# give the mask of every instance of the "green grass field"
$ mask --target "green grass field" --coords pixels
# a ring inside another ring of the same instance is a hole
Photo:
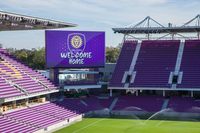
[[[177,121],[171,121],[155,120],[151,120],[147,121],[143,120],[121,119],[98,118],[86,118],[82,120],[84,121],[79,122],[68,127],[62,129],[54,133],[200,133],[200,122],[195,122]]]

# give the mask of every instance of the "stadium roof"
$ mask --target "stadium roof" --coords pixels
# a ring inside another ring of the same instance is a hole
[[[113,28],[114,33],[131,34],[148,34],[165,33],[183,33],[200,32],[200,15],[198,15],[183,25],[181,26],[175,27],[174,28],[170,22],[167,28],[155,20],[148,16],[146,18],[135,25],[133,26],[131,25],[126,27],[120,28]],[[193,22],[197,22],[194,24],[193,23]],[[191,25],[192,23],[193,25]]]
[[[1,11],[0,12],[0,31],[5,31],[22,30],[31,30],[48,29],[53,29],[69,27],[74,27],[78,25],[70,23],[58,21],[47,19],[46,19],[35,17],[23,15],[12,13]]]
[[[131,34],[148,34],[148,33],[152,34],[156,33],[154,34],[159,33],[189,33],[200,32],[200,26],[186,26],[184,27],[147,27],[149,28],[145,27],[141,27],[125,28],[113,28],[114,32],[116,33]]]

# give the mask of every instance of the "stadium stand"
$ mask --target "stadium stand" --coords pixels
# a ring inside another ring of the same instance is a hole
[[[112,109],[115,110],[132,111],[143,111],[152,112],[156,112],[160,110],[161,110],[162,104],[163,104],[164,98],[160,96],[137,96],[139,97],[135,96],[120,96],[114,108]]]
[[[170,108],[172,112],[182,112],[199,113],[200,111],[199,109],[200,105],[200,100],[189,97],[179,97],[181,96],[166,98],[161,96],[155,95],[152,96],[148,95],[143,96],[123,95],[125,96],[121,96],[104,99],[99,98],[95,96],[91,96],[87,98],[66,98],[61,101],[57,101],[53,102],[54,106],[58,106],[61,108],[69,110],[74,113],[79,114],[83,113],[87,113],[91,111],[107,109],[110,107],[115,98],[119,98],[118,99],[113,109],[113,111],[141,111],[150,112],[154,113],[160,111],[160,110]],[[164,103],[165,99],[168,99],[169,101],[166,106],[165,108],[162,108]],[[35,108],[41,108],[39,107],[35,106],[37,107]],[[48,104],[44,105],[47,106]]]
[[[66,98],[62,101],[48,102],[38,105],[29,106],[23,109],[6,113],[0,116],[0,131],[6,133],[13,132],[34,132],[42,129],[44,130],[48,127],[59,123],[64,121],[68,121],[79,115],[83,113],[87,113],[91,111],[100,110],[110,107],[114,99],[115,98],[102,99],[95,96],[91,96],[87,98],[75,98],[77,99],[70,98]],[[113,111],[141,111],[150,112],[154,113],[160,111],[164,102],[165,98],[161,96],[118,96],[118,100],[113,109]],[[199,113],[199,109],[200,103],[199,101],[192,98],[171,97],[167,106],[169,108],[176,112],[182,112]]]
[[[20,133],[18,132],[23,133],[34,132],[38,130],[38,128],[30,126],[29,125],[17,122],[15,120],[7,119],[6,117],[2,116],[0,116],[0,132],[3,133],[12,133],[10,132],[15,133]]]
[[[130,72],[130,65],[132,61],[137,43],[133,41],[125,41],[123,46],[117,63],[109,85],[110,89],[117,88],[122,88],[126,89],[131,88],[142,88],[146,89],[157,88],[165,88],[170,89],[179,88],[179,90],[184,89],[196,89],[200,88],[200,83],[199,79],[200,73],[199,68],[200,64],[199,60],[200,42],[199,40],[187,40],[182,43],[183,52],[182,56],[178,57],[178,54],[180,54],[180,44],[181,44],[180,40],[146,40],[142,41],[138,56],[137,56],[134,68],[132,72]],[[177,65],[177,60],[180,60],[180,68],[176,69]],[[174,83],[174,75],[176,71],[177,78]],[[127,72],[129,76],[123,77]],[[124,86],[126,82],[130,85]],[[182,74],[180,77],[180,73]],[[172,86],[175,85],[175,87]]]
[[[69,119],[73,118],[79,115],[80,115],[68,109],[63,108],[56,104],[52,103],[43,103],[45,104],[38,105],[15,111],[8,113],[4,113],[4,117],[13,121],[16,122],[24,124],[37,128],[37,130],[42,129],[46,129],[47,127],[63,121],[69,121]],[[0,122],[1,124],[1,119]]]
[[[81,104],[80,99],[75,99],[71,98],[73,99],[68,98],[61,101],[59,101],[53,102],[59,106],[63,107],[63,108],[71,110],[78,113],[83,113],[89,111],[89,107],[88,109],[87,106],[85,106],[82,102]]]
[[[59,106],[53,103],[47,102],[45,101],[50,101],[50,94],[54,93],[59,91],[58,87],[56,86],[40,73],[32,69],[21,62],[14,56],[9,54],[6,50],[2,48],[2,44],[0,44],[0,133],[30,133],[47,132],[58,127],[69,124],[72,122],[82,119],[82,115],[76,113],[68,109]],[[57,21],[35,17],[28,16],[12,13],[0,11],[1,21],[1,31],[21,30],[38,29],[54,29],[68,27],[73,27],[77,25],[73,24]]]
[[[61,119],[55,117],[42,113],[40,112],[42,111],[37,111],[30,108],[26,108],[28,109],[22,109],[24,110],[15,111],[4,115],[7,117],[7,118],[23,122],[24,123],[32,125],[35,127],[40,128],[45,128],[49,126],[62,121]]]
[[[53,103],[46,103],[48,104],[44,104],[37,106],[31,107],[32,110],[35,110],[45,114],[47,114],[51,116],[53,116],[59,119],[63,120],[73,118],[75,116],[76,116],[78,115],[74,112],[68,109],[64,109],[64,108],[57,105]]]
[[[56,104],[60,106],[66,108],[64,109],[69,109],[77,113],[86,113],[90,111],[99,110],[105,109],[106,108],[108,109],[113,101],[114,98],[100,99],[98,97],[94,96],[91,96],[87,98],[67,98],[62,101],[58,101],[54,102]]]
[[[153,88],[160,87],[170,87],[170,84],[168,84],[170,72],[173,72],[175,68],[176,62],[180,41],[178,40],[171,40],[167,41],[160,40],[158,41],[143,41],[141,47],[139,54],[134,71],[136,72],[136,76],[134,82],[129,85],[132,87],[155,87]]]
[[[136,47],[137,42],[135,41],[128,41],[124,42],[122,49],[117,62],[115,69],[113,73],[112,78],[110,82],[110,86],[115,87],[122,87],[124,86],[124,82],[123,84],[122,81],[124,74],[125,71],[128,71],[131,64],[132,58],[134,54]]]
[[[182,71],[183,72],[182,83],[177,86],[179,88],[200,88],[200,59],[199,61],[200,53],[200,40],[186,40],[185,43],[183,55],[180,71]]]
[[[99,99],[100,105],[104,108],[109,108],[111,105],[114,99],[114,97],[109,97],[111,98],[103,98]]]
[[[200,113],[199,106],[200,108],[200,102],[190,97],[171,97],[169,102],[168,107],[169,108],[173,109],[173,111],[180,112],[185,112],[196,113]]]
[[[19,96],[27,95],[35,93],[44,92],[49,92],[57,89],[57,87],[53,85],[50,81],[43,76],[37,72],[33,70],[27,66],[23,65],[24,64],[20,62],[15,59],[16,58],[8,54],[6,50],[2,49],[0,49],[0,58],[1,56],[0,65],[0,82],[2,86],[1,85],[0,97],[3,98]]]
[[[24,95],[22,92],[13,86],[12,86],[8,83],[7,83],[5,79],[1,78],[0,79],[0,98],[4,98],[13,97]],[[3,69],[1,66],[1,71]]]

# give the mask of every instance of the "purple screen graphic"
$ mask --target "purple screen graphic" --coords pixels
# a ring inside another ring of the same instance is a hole
[[[103,67],[105,64],[105,32],[82,31],[65,31],[47,30],[46,32],[45,30],[46,52],[46,63],[48,68],[54,67],[58,67],[63,68],[61,67],[70,68],[78,68],[83,67],[87,68],[94,67]]]

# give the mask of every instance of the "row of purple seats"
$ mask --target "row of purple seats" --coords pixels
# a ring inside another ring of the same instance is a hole
[[[39,73],[33,70],[27,66],[26,66],[18,61],[15,60],[17,59],[12,56],[8,54],[7,55],[6,57],[4,54],[4,58],[5,58],[10,61],[11,61],[13,66],[14,66],[20,70],[21,70],[22,74],[24,72],[32,77],[36,78],[43,82],[43,83],[49,87],[51,88],[49,89],[55,89],[56,87],[46,78]]]
[[[68,109],[74,112],[79,113],[84,113],[89,111],[89,107],[88,109],[87,106],[86,106],[82,103],[81,103],[79,98],[71,98],[73,99],[69,98],[67,98],[62,101],[57,101],[52,103],[56,103],[55,104],[66,109]]]
[[[36,92],[45,91],[44,87],[40,85],[40,84],[36,82],[27,75],[23,73],[17,69],[11,64],[14,64],[6,59],[6,60],[4,61],[9,62],[9,67],[4,65],[4,67],[1,66],[1,68],[5,68],[2,70],[6,70],[6,74],[4,71],[4,73],[1,73],[1,76],[8,80],[12,81],[13,83],[17,84],[25,89],[26,89],[27,92],[32,93]],[[11,69],[11,66],[14,70],[15,69],[19,72],[20,76],[14,76],[15,72]],[[7,74],[7,73],[11,72],[13,73],[11,74]],[[24,83],[21,82],[23,81]]]
[[[87,105],[88,109],[92,111],[93,110],[99,110],[103,109],[102,105],[100,104],[99,99],[95,96],[92,96],[82,99]]]
[[[18,77],[14,77],[13,75],[9,75],[5,73],[2,73],[2,76],[8,80],[10,80],[14,83],[19,85],[20,86],[24,88],[30,93],[38,92],[46,90],[44,88],[44,87],[39,84],[32,79],[27,75],[21,71],[19,70],[20,69],[13,64],[15,64],[14,61],[13,61],[7,57],[6,56],[2,56],[2,55],[0,56],[4,58],[6,62],[8,62],[10,67],[7,67],[6,65],[7,71],[8,73],[10,69],[11,72],[13,72],[13,70],[11,70],[11,67],[18,70],[18,72],[20,72],[20,76]],[[27,84],[25,84],[21,83],[22,80],[23,82]]]
[[[0,50],[0,56],[7,65],[0,63],[0,68],[4,71],[0,73],[0,76],[6,79],[11,81],[16,84],[25,89],[29,94],[34,93],[42,92],[44,91],[57,89],[57,87],[46,78],[39,73],[26,66],[20,62],[18,61],[12,56],[5,52],[5,50],[1,49]],[[17,71],[18,73],[17,75],[16,72],[14,72]],[[36,81],[39,80],[40,82]],[[38,80],[33,80],[36,79]],[[4,51],[1,51],[2,50]],[[15,68],[15,71],[14,70]]]
[[[25,94],[22,93],[16,88],[12,86],[10,86],[10,84],[5,81],[5,79],[0,78],[0,98],[6,98],[20,96]]]
[[[74,117],[78,115],[79,114],[77,114],[74,112],[68,109],[66,109],[53,103],[46,103],[48,104],[44,104],[37,106],[31,107],[31,109],[39,111],[43,113],[51,115],[56,117],[57,118],[65,120],[63,119],[69,119]]]
[[[0,132],[3,133],[31,133],[37,131],[38,129],[34,127],[21,123],[17,122],[13,120],[7,119],[6,117],[0,116]]]
[[[118,99],[118,100],[114,108],[113,109],[113,110],[117,110],[132,111],[141,111],[156,112],[161,110],[164,100],[164,98],[159,96],[120,96]]]
[[[171,97],[168,104],[168,108],[172,109],[172,111],[179,112],[187,112],[196,113],[200,113],[200,100],[196,100],[190,97]]]
[[[113,101],[113,98],[105,99],[100,99],[94,96],[89,96],[91,97],[83,98],[67,98],[62,101],[59,101],[53,102],[57,105],[66,109],[68,109],[77,113],[85,113],[91,111],[99,110],[107,108],[109,108]]]
[[[176,87],[181,88],[200,88],[200,40],[186,40],[185,43],[183,55],[181,65],[180,71],[184,72],[183,73],[182,83]]]
[[[62,120],[53,116],[46,114],[42,113],[41,111],[37,111],[30,108],[28,108],[21,110],[12,112],[10,113],[5,114],[5,116],[9,118],[10,119],[11,119],[21,122],[28,124],[41,129],[44,128],[45,128],[51,125],[61,122]]]
[[[56,103],[47,103],[40,105],[29,107],[25,109],[20,110],[4,114],[4,116],[0,116],[0,132],[10,133],[11,132],[15,133],[22,132],[31,133],[38,130],[47,128],[47,127],[63,121],[66,120],[70,119],[79,115],[81,115],[80,114],[73,111],[60,105]]]
[[[110,82],[110,86],[113,87],[122,87],[125,85],[122,83],[122,79],[125,71],[129,71],[129,70],[133,56],[136,48],[137,42],[135,41],[128,41],[124,42],[124,43],[122,47],[121,52],[118,59],[117,63],[115,67],[115,69],[113,73],[112,78]]]
[[[114,97],[109,97],[111,98],[101,99],[103,98],[99,99],[99,101],[100,105],[104,108],[109,108],[111,105],[114,99]]]
[[[136,63],[134,71],[136,71],[136,75],[134,83],[129,84],[132,87],[170,87],[170,84],[168,84],[169,76],[170,76],[170,72],[173,72],[175,68],[178,51],[180,43],[180,41],[178,40],[168,40],[170,41],[164,40],[160,40],[158,41],[143,41],[141,47]]]

